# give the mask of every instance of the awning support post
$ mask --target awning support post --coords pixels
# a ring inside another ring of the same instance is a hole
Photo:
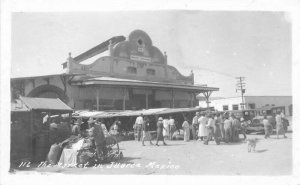
[[[127,109],[126,108],[126,90],[124,87],[123,92],[123,110]]]
[[[175,108],[175,100],[174,96],[174,92],[173,88],[171,92],[172,96],[172,108]]]
[[[209,103],[211,103],[209,100],[210,95],[211,97],[212,91],[205,91],[207,92],[203,92],[203,94],[206,100],[207,106],[208,109],[209,107]]]
[[[100,89],[96,88],[96,106],[98,112],[99,110],[99,90]]]
[[[145,93],[146,105],[146,109],[148,109],[148,92]]]

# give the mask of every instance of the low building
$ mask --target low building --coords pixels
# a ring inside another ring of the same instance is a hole
[[[127,110],[157,108],[165,107],[174,108],[180,108],[193,107],[199,105],[195,95],[202,93],[208,95],[219,89],[205,85],[195,85],[193,72],[188,76],[183,76],[175,67],[168,65],[167,57],[166,53],[163,54],[158,48],[154,46],[151,39],[148,34],[141,30],[135,30],[129,34],[128,38],[121,36],[114,37],[83,53],[73,58],[70,53],[68,59],[63,65],[64,73],[45,76],[14,78],[11,79],[11,85],[12,99],[21,96],[51,98],[59,98],[75,110],[87,109],[92,110]],[[106,50],[110,51],[108,55],[100,57],[90,64],[83,64],[82,62],[101,53]]]
[[[266,107],[279,107],[283,108],[281,110],[287,115],[292,115],[292,96],[244,96],[245,109],[254,109]],[[219,111],[234,110],[238,110],[242,109],[243,101],[241,96],[237,96],[239,97],[219,98],[210,98],[209,105],[209,106],[214,108],[214,109]],[[202,107],[207,107],[207,101],[199,98],[201,98],[202,97],[198,96],[199,102],[199,106]]]

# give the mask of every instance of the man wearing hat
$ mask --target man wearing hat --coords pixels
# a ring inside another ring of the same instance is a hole
[[[137,137],[138,141],[140,141],[142,132],[142,125],[144,124],[143,115],[141,112],[140,116],[137,117],[135,123],[135,128],[137,131]]]
[[[198,120],[200,117],[200,113],[198,112],[196,112],[196,114],[193,119],[192,124],[192,135],[194,140],[198,139],[196,137],[196,130],[198,130],[198,124],[199,126]]]
[[[162,140],[164,145],[167,145],[164,140],[163,133],[163,129],[165,129],[163,125],[163,118],[161,117],[159,117],[157,124],[157,137],[156,146],[159,146],[158,143],[159,140]]]
[[[72,135],[73,135],[77,136],[81,134],[81,130],[80,127],[82,122],[81,118],[78,118],[75,122],[72,128]]]
[[[94,139],[95,144],[97,152],[98,157],[102,156],[101,155],[101,154],[106,155],[105,137],[103,132],[101,124],[97,123],[95,123],[95,120],[91,118],[88,121],[88,122],[90,129],[91,134]]]

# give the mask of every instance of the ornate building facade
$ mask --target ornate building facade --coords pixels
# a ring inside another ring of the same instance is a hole
[[[154,46],[151,39],[148,34],[141,30],[135,30],[129,34],[127,39],[122,36],[114,37],[78,56],[73,59],[70,53],[67,61],[63,63],[64,73],[60,74],[44,76],[20,78],[11,78],[11,85],[12,99],[22,96],[52,98],[59,98],[76,110],[84,109],[97,110],[122,110],[143,109],[167,107],[175,108],[190,107],[198,105],[196,95],[201,93],[208,98],[213,91],[217,91],[218,88],[194,85],[194,76],[192,72],[189,76],[183,76],[175,67],[168,65],[167,57],[166,53],[163,54],[158,48]],[[106,50],[110,51],[108,56],[104,56],[97,59],[91,64],[82,64],[82,62]]]

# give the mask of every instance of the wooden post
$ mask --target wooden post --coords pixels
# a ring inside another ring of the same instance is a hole
[[[209,107],[209,102],[210,104],[209,98],[212,93],[212,91],[205,91],[207,92],[203,92],[204,97],[205,95],[207,106],[208,109]]]
[[[148,92],[145,93],[146,103],[146,109],[148,109]]]
[[[34,152],[33,147],[33,112],[34,111],[30,110],[30,142],[31,140],[30,145],[30,155],[31,161],[35,160],[32,158],[34,157],[33,150]]]
[[[172,98],[172,108],[176,107],[175,106],[175,101],[174,94],[174,90],[172,88],[171,92]]]
[[[124,87],[123,92],[123,110],[127,109],[126,108],[126,90]]]
[[[191,94],[191,107],[194,107],[194,103],[193,105],[194,101],[194,96],[192,92]]]
[[[96,103],[97,111],[99,111],[99,90],[96,86]]]

